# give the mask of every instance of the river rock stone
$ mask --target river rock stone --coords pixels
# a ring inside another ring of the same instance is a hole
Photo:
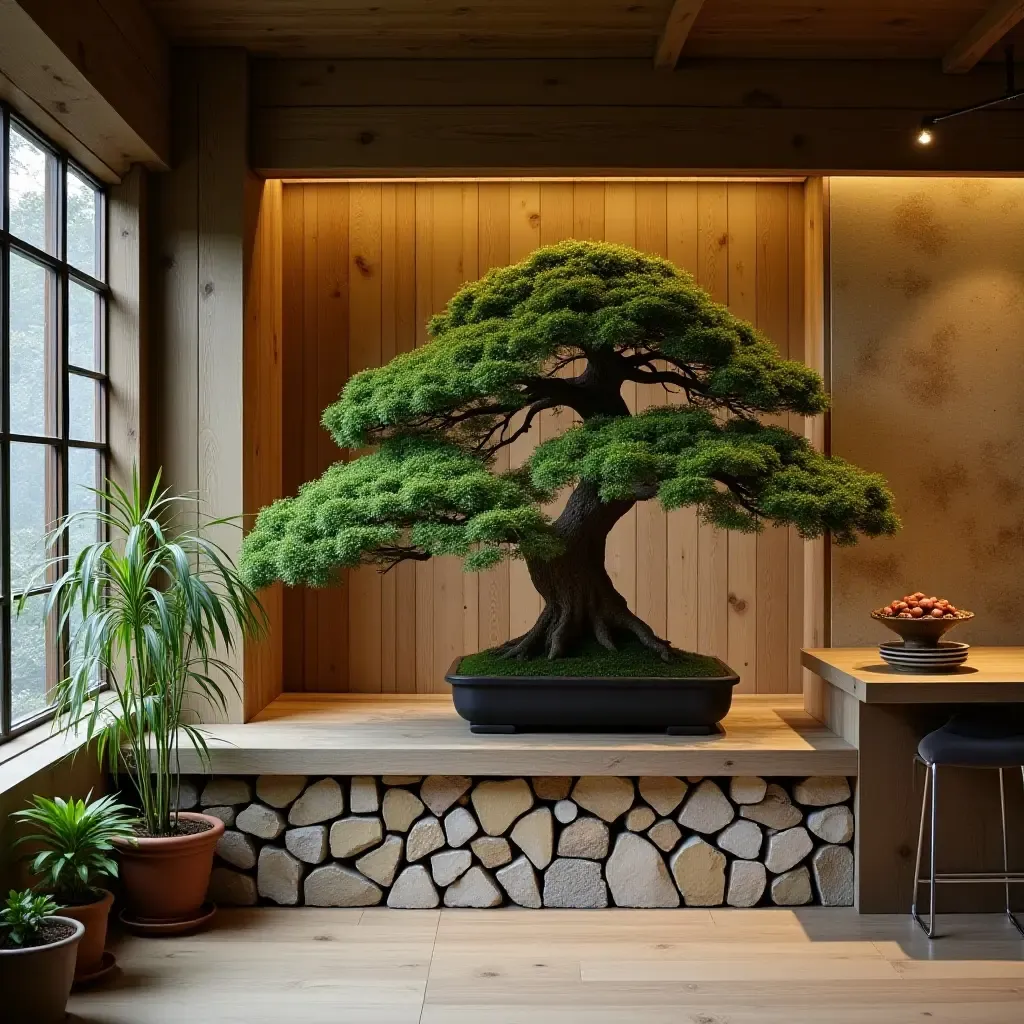
[[[187,778],[180,778],[176,793],[172,795],[172,805],[175,810],[188,811],[193,809],[199,804],[199,791],[197,785]],[[207,809],[202,813],[210,813]]]
[[[382,811],[386,827],[389,831],[406,832],[412,824],[422,813],[424,809],[424,804],[416,795],[404,789],[392,788],[385,793],[382,805]]]
[[[472,861],[472,853],[466,849],[448,850],[432,855],[430,862],[432,876],[435,883],[441,886],[448,886],[454,882],[470,868]]]
[[[250,875],[224,867],[216,867],[212,870],[208,892],[208,900],[222,906],[250,906],[256,904],[258,895],[255,879]]]
[[[534,909],[542,907],[542,899],[536,872],[527,857],[521,855],[516,860],[497,871],[495,876],[511,900],[519,906]]]
[[[363,874],[379,885],[387,887],[393,882],[397,868],[401,858],[403,843],[401,838],[397,836],[388,836],[382,845],[360,857],[355,863],[355,867]]]
[[[569,824],[560,834],[558,844],[558,856],[570,858],[583,858],[591,860],[602,860],[608,855],[609,841],[609,828],[603,821],[592,817],[583,817]]]
[[[472,867],[455,882],[446,889],[444,896],[444,906],[454,908],[486,908],[499,906],[502,900],[501,891],[487,871],[477,865]]]
[[[341,859],[353,857],[375,846],[382,841],[384,832],[380,819],[376,817],[361,817],[350,816],[333,823],[330,830],[330,849],[333,857]]]
[[[771,896],[774,903],[780,906],[800,906],[811,902],[812,896],[810,876],[806,866],[801,866],[776,877],[771,882]]]
[[[735,804],[753,804],[758,803],[764,798],[767,788],[767,783],[763,778],[755,776],[735,776],[730,779],[729,797]]]
[[[382,783],[387,786],[399,786],[412,785],[421,782],[424,777],[420,775],[383,775],[381,778]]]
[[[613,822],[629,810],[634,800],[634,788],[632,780],[628,778],[611,776],[592,776],[580,778],[572,792],[573,800],[580,806],[608,822]]]
[[[257,803],[252,803],[236,816],[236,826],[239,830],[266,840],[276,839],[285,829],[285,820],[282,814],[276,810]]]
[[[471,844],[472,851],[486,868],[497,868],[508,864],[512,859],[512,851],[509,843],[505,838],[484,836],[474,839]]]
[[[851,793],[848,781],[845,777],[812,777],[806,778],[796,783],[793,788],[794,800],[801,805],[818,807],[842,803],[850,798]]]
[[[802,812],[792,804],[786,791],[778,784],[772,783],[767,786],[765,797],[759,803],[740,806],[740,814],[742,818],[754,821],[772,829],[781,830],[796,826],[802,821]]]
[[[297,905],[299,900],[299,887],[302,877],[302,867],[299,861],[284,849],[265,845],[260,851],[257,870],[257,884],[259,895],[275,902],[280,905]]]
[[[818,849],[812,859],[814,875],[823,906],[852,906],[854,898],[854,857],[852,852],[847,846],[827,845]]]
[[[445,836],[440,823],[436,817],[429,816],[421,819],[414,824],[408,834],[406,845],[406,855],[409,862],[413,863],[444,846],[445,842]]]
[[[352,868],[332,863],[315,869],[307,876],[304,885],[304,898],[306,906],[329,907],[361,907],[377,905],[381,900],[383,895],[381,889]]]
[[[225,824],[226,828],[230,828],[235,825],[236,817],[236,812],[234,807],[226,806],[216,806],[204,808],[202,813],[219,819]]]
[[[614,902],[619,907],[645,908],[679,907],[679,894],[658,850],[648,840],[627,831],[618,836],[612,853],[605,866],[606,879]]]
[[[239,805],[249,803],[252,799],[252,787],[247,780],[220,776],[215,776],[207,783],[202,792],[201,803],[203,807],[215,805]]]
[[[553,813],[556,819],[563,824],[567,824],[575,820],[579,812],[577,805],[573,801],[566,799],[562,799],[555,804]]]
[[[649,828],[654,822],[656,818],[655,812],[650,807],[644,806],[638,806],[631,809],[627,814],[625,821],[626,828],[632,832],[642,832]]]
[[[752,821],[744,820],[733,821],[717,838],[717,845],[722,849],[740,858],[747,859],[754,859],[759,855],[763,839],[763,835],[759,826]]]
[[[747,908],[756,906],[763,896],[766,886],[766,869],[762,863],[749,860],[734,860],[731,865],[729,875],[729,883],[726,901],[729,906]]]
[[[369,814],[376,813],[380,808],[380,800],[376,780],[371,776],[354,776],[351,780],[349,806],[352,814]]]
[[[511,832],[511,839],[527,856],[536,868],[543,869],[549,865],[553,857],[554,834],[553,815],[549,807],[538,807],[517,821]]]
[[[650,839],[664,852],[671,852],[679,842],[682,836],[681,831],[676,823],[670,819],[664,818],[651,827],[647,834]]]
[[[556,801],[565,799],[568,795],[572,784],[572,777],[541,776],[543,777],[533,777],[531,780],[536,796],[541,799]]]
[[[325,825],[300,826],[285,832],[285,844],[287,849],[302,862],[315,865],[323,862],[327,855],[328,847],[328,831]]]
[[[299,795],[305,787],[307,780],[305,776],[297,775],[262,775],[257,778],[256,787],[256,794],[263,803],[278,809],[289,806]]]
[[[425,866],[420,863],[404,868],[388,894],[387,905],[392,908],[411,909],[431,909],[439,906],[440,898]]]
[[[801,825],[779,832],[773,833],[769,838],[765,864],[766,868],[774,874],[781,874],[794,867],[810,853],[813,847],[813,843],[807,830]]]
[[[500,781],[485,781],[480,783],[473,789],[471,797],[480,825],[488,835],[495,836],[504,834],[515,820],[531,808],[534,801],[530,787],[524,779],[511,779]]]
[[[340,816],[344,811],[344,800],[341,788],[338,782],[332,778],[324,778],[310,785],[289,809],[288,823],[295,826],[303,826],[321,823]]]
[[[722,905],[725,893],[725,876],[726,856],[699,836],[690,836],[671,857],[669,862],[672,875],[686,905],[700,907]]]
[[[718,832],[732,821],[735,815],[734,808],[716,783],[708,778],[699,783],[690,795],[677,819],[679,824],[693,831],[705,834]]]
[[[425,779],[420,789],[420,798],[435,815],[441,816],[465,794],[473,783],[470,777],[459,775],[432,775]]]
[[[467,808],[460,806],[449,812],[444,821],[444,832],[449,846],[457,848],[462,846],[480,831],[476,820]]]
[[[608,907],[607,889],[601,874],[601,865],[591,860],[560,858],[554,861],[546,871],[544,877],[543,904],[547,907],[587,909]]]
[[[639,789],[641,797],[662,816],[670,815],[681,803],[688,789],[687,783],[680,778],[670,777],[640,777],[639,782]]]
[[[257,844],[250,836],[238,831],[230,830],[225,830],[217,843],[216,852],[220,858],[235,867],[243,869],[250,869],[256,864],[258,849]]]
[[[811,812],[807,818],[807,826],[814,835],[828,843],[841,844],[852,840],[854,833],[854,817],[850,808],[844,805],[839,805],[825,808]]]

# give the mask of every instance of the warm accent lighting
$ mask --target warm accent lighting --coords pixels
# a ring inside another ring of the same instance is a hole
[[[933,133],[929,126],[923,124],[916,136],[917,145],[926,146],[931,144],[933,140]]]

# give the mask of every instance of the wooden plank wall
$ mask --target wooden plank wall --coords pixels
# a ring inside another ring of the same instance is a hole
[[[766,331],[784,354],[804,357],[804,184],[743,182],[521,181],[418,183],[286,183],[283,190],[284,488],[288,494],[341,456],[318,421],[323,408],[334,400],[349,374],[427,342],[425,324],[461,284],[496,266],[520,260],[536,247],[572,237],[615,241],[667,257],[693,273],[703,288]],[[383,576],[368,567],[347,574],[346,586],[320,591],[297,589],[285,592],[285,690],[443,693],[443,675],[455,657],[524,632],[541,606],[522,563],[505,564],[483,575],[464,574],[454,558],[403,565]],[[802,680],[797,658],[803,632],[804,543],[785,530],[769,530],[757,537],[730,535],[699,525],[692,510],[667,514],[648,501],[621,520],[609,540],[608,565],[617,585],[636,611],[677,646],[720,655],[741,673],[743,692],[799,692]],[[499,468],[521,463],[536,442],[566,429],[570,415],[548,412],[503,456]],[[658,389],[628,384],[627,402],[636,409],[674,399]]]

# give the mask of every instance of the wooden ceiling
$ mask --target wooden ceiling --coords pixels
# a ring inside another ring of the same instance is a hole
[[[653,58],[674,0],[145,0],[174,42],[207,45],[238,45],[266,55],[354,58],[579,57]],[[993,6],[991,0],[708,0],[700,6],[685,43],[685,57],[798,58],[940,58]],[[1019,28],[1006,40],[1024,42]]]

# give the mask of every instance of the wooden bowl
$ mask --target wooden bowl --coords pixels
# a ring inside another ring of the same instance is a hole
[[[938,619],[925,616],[917,619],[886,616],[877,610],[870,613],[873,619],[883,624],[901,637],[908,648],[935,648],[943,635],[956,626],[974,618],[974,612],[958,610],[956,617],[949,619],[944,618]]]

